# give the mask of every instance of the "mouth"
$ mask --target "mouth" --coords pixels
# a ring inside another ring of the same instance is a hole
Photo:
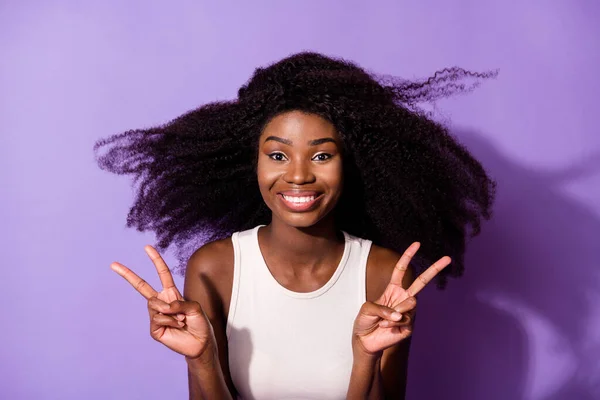
[[[282,204],[288,209],[292,211],[298,212],[305,211],[309,211],[316,207],[322,198],[322,194],[315,192],[289,192],[285,193],[278,193],[277,197],[281,200]]]

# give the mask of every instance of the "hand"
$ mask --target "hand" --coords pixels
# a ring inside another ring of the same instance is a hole
[[[354,323],[353,344],[368,355],[375,355],[409,337],[412,333],[414,312],[416,305],[416,295],[444,268],[451,263],[450,257],[443,257],[418,276],[408,289],[402,288],[402,280],[412,258],[420,246],[419,242],[415,242],[407,249],[396,264],[390,281],[380,298],[373,302],[364,303]]]
[[[110,268],[126,279],[142,296],[148,300],[148,309],[150,317],[150,333],[153,338],[171,349],[189,358],[199,358],[210,345],[216,350],[214,334],[210,323],[198,302],[185,300],[175,285],[170,270],[158,252],[152,246],[146,246],[145,250],[155,266],[163,288],[161,292],[157,292],[146,282],[125,266],[116,262],[112,264]]]

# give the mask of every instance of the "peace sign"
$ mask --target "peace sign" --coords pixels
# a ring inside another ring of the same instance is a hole
[[[389,283],[380,298],[373,302],[364,302],[354,324],[354,337],[367,353],[376,354],[396,344],[410,336],[412,332],[412,318],[416,305],[416,295],[441,271],[452,262],[449,256],[442,257],[416,278],[409,288],[405,289],[401,285],[410,262],[420,247],[419,243],[415,242],[405,251],[396,264]]]
[[[158,292],[150,285],[128,268],[117,262],[111,264],[111,269],[127,280],[148,302],[148,308],[150,319],[150,333],[153,338],[173,350],[189,358],[199,357],[208,346],[215,343],[214,335],[209,321],[198,302],[185,300],[175,285],[171,272],[161,256],[152,246],[146,246],[145,250],[155,266],[162,285],[162,291]]]

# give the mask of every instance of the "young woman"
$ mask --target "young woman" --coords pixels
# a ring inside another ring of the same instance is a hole
[[[233,101],[207,104],[157,128],[129,131],[97,143],[99,166],[118,174],[133,174],[140,186],[127,225],[156,232],[161,250],[174,245],[186,276],[183,296],[175,286],[169,269],[155,248],[145,247],[160,276],[162,289],[157,291],[124,265],[115,262],[110,266],[148,300],[151,337],[187,358],[190,399],[331,399],[404,399],[409,346],[418,292],[434,278],[439,286],[462,274],[466,237],[478,233],[482,219],[489,219],[495,186],[480,164],[441,126],[416,107],[419,102],[471,89],[462,78],[488,78],[494,73],[476,74],[456,68],[441,71],[427,81],[415,82],[378,78],[350,62],[312,53],[299,53],[257,71]]]

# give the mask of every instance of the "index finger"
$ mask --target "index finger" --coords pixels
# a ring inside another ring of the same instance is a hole
[[[116,262],[111,264],[111,269],[127,280],[139,293],[147,299],[157,296],[158,294],[149,284],[137,275],[132,271],[123,265]]]
[[[175,284],[170,270],[158,251],[151,246],[148,245],[143,248],[155,266],[159,276],[163,289],[175,288]]]
[[[408,296],[414,296],[418,293],[440,272],[447,266],[451,263],[451,257],[445,256],[437,261],[421,274],[417,277],[413,283],[407,290]]]
[[[402,282],[407,269],[411,260],[418,250],[420,246],[420,242],[415,242],[409,246],[399,259],[395,267],[391,277],[390,284],[396,285],[402,287]]]

